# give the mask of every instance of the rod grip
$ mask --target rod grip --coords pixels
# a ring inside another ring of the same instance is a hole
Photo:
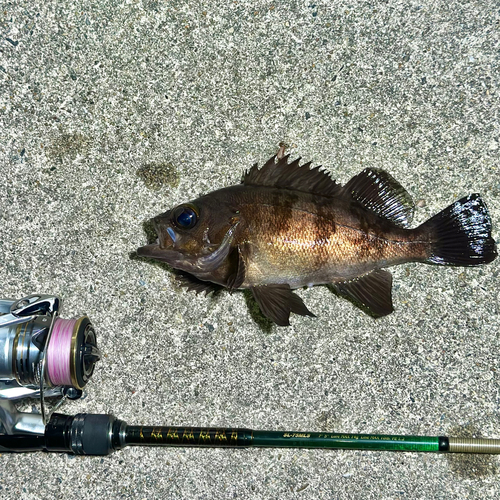
[[[464,453],[487,454],[500,454],[500,439],[467,438],[449,437],[449,453]]]
[[[109,414],[92,414],[82,413],[72,416],[54,413],[45,429],[45,450],[50,451],[63,451],[81,455],[107,455],[117,449],[122,449],[121,432],[126,424]]]

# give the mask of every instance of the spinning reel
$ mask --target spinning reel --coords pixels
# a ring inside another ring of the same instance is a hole
[[[77,399],[82,396],[82,391],[93,373],[95,364],[100,358],[100,353],[97,347],[95,332],[88,318],[84,316],[73,319],[63,319],[58,316],[60,301],[57,297],[46,295],[31,295],[18,300],[0,300],[0,435],[31,434],[43,434],[48,420],[48,410],[45,398],[56,399],[51,409],[55,410],[66,399]],[[16,404],[28,398],[40,400],[40,413],[18,411]]]

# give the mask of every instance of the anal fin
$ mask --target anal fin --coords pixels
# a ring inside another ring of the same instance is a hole
[[[333,287],[337,293],[347,298],[359,306],[365,309],[374,317],[381,317],[389,314],[393,312],[392,297],[392,276],[390,272],[384,270],[378,269],[364,276],[348,282],[334,284]]]
[[[291,291],[289,285],[273,285],[267,286],[251,287],[255,300],[256,300],[263,314],[280,326],[289,326],[289,317],[291,312],[305,316],[316,316],[309,311],[300,297]]]

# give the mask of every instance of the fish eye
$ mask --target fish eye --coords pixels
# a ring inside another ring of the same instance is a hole
[[[175,209],[173,219],[175,225],[180,228],[185,229],[189,229],[195,226],[198,220],[198,215],[194,207],[188,206],[181,206]]]

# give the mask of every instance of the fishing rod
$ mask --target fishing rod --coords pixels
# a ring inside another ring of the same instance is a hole
[[[454,453],[500,453],[500,439],[338,433],[330,432],[301,432],[254,430],[242,428],[224,428],[145,426],[129,425],[111,415],[82,413],[72,416],[55,412],[65,400],[81,398],[85,386],[91,377],[100,355],[93,326],[86,316],[68,320],[59,317],[60,300],[56,296],[32,295],[18,300],[0,300],[0,452],[28,452],[32,451],[63,452],[81,455],[106,455],[129,446],[232,448],[304,448]],[[40,411],[20,412],[17,405],[33,399],[40,399]],[[48,405],[46,398],[56,402]]]
[[[72,416],[57,414],[52,415],[43,435],[30,435],[0,436],[0,452],[22,452],[42,450],[49,452],[63,452],[81,455],[106,455],[129,446],[229,448],[285,448],[369,450],[391,451],[500,454],[500,439],[493,439],[364,434],[347,434],[324,432],[292,432],[253,430],[241,428],[222,428],[131,426],[111,415],[82,413]]]

